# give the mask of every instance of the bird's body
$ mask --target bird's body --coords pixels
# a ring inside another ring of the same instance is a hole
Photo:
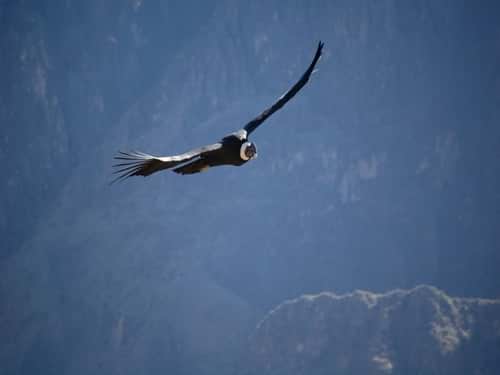
[[[147,176],[160,170],[171,169],[178,174],[192,174],[201,172],[211,167],[226,165],[240,166],[253,159],[257,156],[256,145],[248,140],[248,136],[273,113],[278,110],[296,94],[308,81],[321,55],[323,43],[319,42],[314,58],[309,67],[296,84],[282,96],[271,106],[250,122],[246,124],[244,128],[226,136],[216,143],[198,148],[179,155],[158,157],[140,152],[121,152],[114,158],[121,161],[113,166],[119,169],[114,173],[121,173],[116,180],[133,176]]]
[[[206,152],[200,155],[199,159],[174,169],[174,172],[185,174],[190,174],[200,172],[210,167],[225,165],[240,166],[247,162],[255,156],[244,158],[241,155],[241,149],[247,143],[246,135],[246,131],[231,134],[223,138],[220,142],[220,147],[214,149]]]

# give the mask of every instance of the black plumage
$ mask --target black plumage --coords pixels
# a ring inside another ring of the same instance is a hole
[[[112,167],[118,168],[114,173],[119,174],[115,181],[133,176],[148,176],[160,170],[171,169],[178,174],[191,174],[203,171],[210,167],[225,165],[239,166],[256,157],[257,153],[255,145],[248,140],[248,136],[270,116],[282,107],[301,90],[308,81],[322,53],[323,43],[320,41],[313,59],[310,65],[298,81],[270,107],[245,125],[243,129],[226,136],[220,141],[214,144],[201,147],[179,155],[158,157],[140,152],[121,152],[114,158],[120,161]]]

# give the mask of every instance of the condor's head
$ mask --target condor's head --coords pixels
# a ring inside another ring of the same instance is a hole
[[[257,157],[257,150],[255,144],[247,141],[242,144],[240,150],[240,155],[241,159],[247,161],[253,159]]]

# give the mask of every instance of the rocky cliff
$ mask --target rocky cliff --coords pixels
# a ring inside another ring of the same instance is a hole
[[[328,293],[308,295],[283,303],[269,313],[259,324],[251,340],[251,362],[255,371],[251,374],[286,374],[290,375],[307,374],[422,374],[435,375],[498,374],[500,370],[500,300],[490,300],[453,298],[432,287],[421,286],[407,291],[398,290],[383,294],[360,291],[343,295]]]

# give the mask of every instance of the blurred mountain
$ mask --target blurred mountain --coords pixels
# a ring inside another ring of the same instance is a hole
[[[0,64],[2,75],[2,88],[0,92],[0,118],[2,122],[0,145],[0,159],[4,167],[0,222],[0,233],[5,240],[0,256],[5,257],[18,249],[47,211],[77,166],[83,164],[90,145],[94,147],[101,145],[108,135],[110,130],[138,99],[154,85],[163,68],[176,50],[199,30],[212,6],[208,1],[198,6],[195,15],[189,9],[189,1],[183,5],[161,2],[143,4],[139,1],[102,3],[98,1],[83,2],[70,1],[1,1],[0,6],[2,58]],[[164,33],[177,36],[165,38]],[[11,162],[14,154],[18,162]]]
[[[500,74],[500,26],[497,2],[418,1],[413,3],[353,1],[280,2],[187,1],[24,1],[0,0],[1,85],[0,90],[0,160],[4,168],[0,194],[0,305],[0,362],[4,373],[147,373],[170,369],[177,374],[232,373],[244,350],[244,338],[267,310],[286,299],[323,290],[346,292],[361,288],[378,292],[425,283],[435,285],[453,295],[496,298],[500,292],[499,212],[500,184],[497,163],[500,147]],[[312,80],[298,96],[254,134],[260,158],[240,168],[216,168],[200,175],[181,177],[167,172],[110,186],[112,157],[117,149],[136,149],[155,154],[170,154],[215,141],[244,125],[294,83],[310,61],[318,39],[325,40],[325,53]]]
[[[344,295],[325,293],[304,296],[283,303],[269,313],[260,323],[251,340],[251,362],[254,374],[423,374],[497,374],[500,369],[500,332],[498,328],[500,323],[500,300],[452,298],[437,289],[427,286],[420,286],[408,291],[398,290],[383,294],[360,291]]]

